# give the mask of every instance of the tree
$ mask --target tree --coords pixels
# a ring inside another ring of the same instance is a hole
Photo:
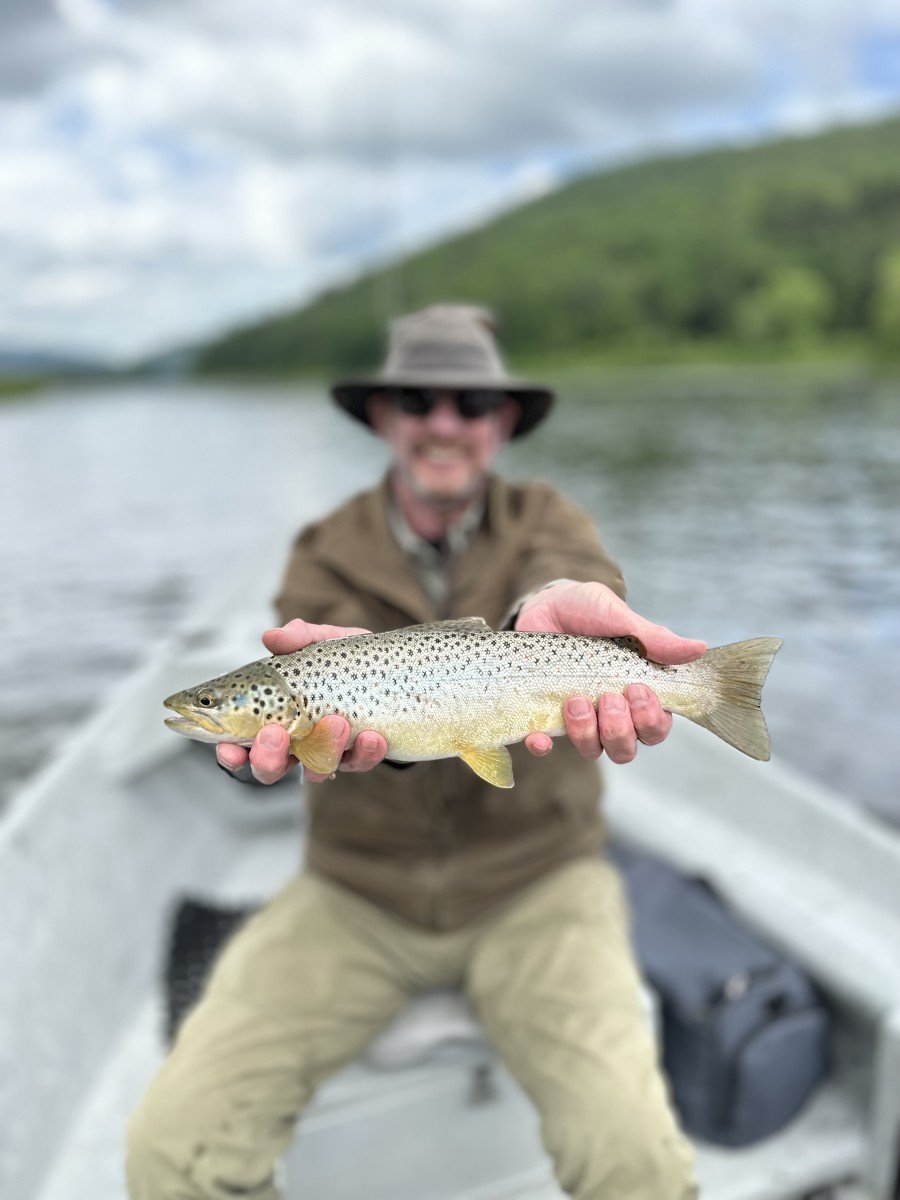
[[[875,291],[871,307],[871,326],[880,345],[889,350],[900,350],[900,246],[895,246],[885,253],[880,263],[877,275]]]
[[[775,342],[795,344],[815,340],[823,331],[833,309],[833,296],[826,280],[813,269],[795,266],[782,268],[773,273],[760,287],[743,298],[737,305],[735,317],[736,331],[743,340],[762,343]]]

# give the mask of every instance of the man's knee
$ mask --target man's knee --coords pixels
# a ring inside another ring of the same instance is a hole
[[[172,1085],[164,1070],[154,1081],[128,1124],[126,1144],[126,1170],[129,1200],[254,1200],[279,1200],[274,1177],[276,1163],[293,1136],[296,1120],[292,1112],[274,1113],[264,1104],[229,1106],[218,1092],[203,1092]]]
[[[673,1122],[656,1120],[634,1108],[629,1115],[626,1105],[611,1112],[597,1113],[593,1121],[585,1121],[586,1110],[580,1106],[567,1113],[558,1109],[545,1125],[544,1135],[547,1148],[554,1160],[559,1181],[566,1193],[580,1200],[691,1200],[698,1195],[693,1170],[693,1156],[690,1145]]]
[[[164,1131],[155,1121],[151,1105],[146,1100],[129,1120],[126,1138],[126,1176],[130,1200],[165,1200],[176,1195],[175,1187],[179,1185],[180,1193],[184,1194],[183,1172],[179,1170],[173,1147],[169,1144]]]

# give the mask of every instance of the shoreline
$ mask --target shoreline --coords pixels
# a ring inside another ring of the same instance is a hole
[[[686,378],[696,375],[714,379],[717,373],[800,377],[813,382],[857,379],[861,376],[869,380],[900,378],[900,359],[882,356],[859,344],[809,347],[802,351],[785,349],[781,354],[748,352],[745,346],[664,345],[651,352],[646,348],[624,347],[614,351],[592,352],[548,352],[508,359],[512,373],[521,377],[550,379],[559,387],[628,377],[636,380],[667,375]],[[335,371],[205,372],[165,375],[131,370],[95,376],[0,377],[0,405],[36,397],[59,387],[76,390],[127,385],[180,386],[307,386],[328,388]]]

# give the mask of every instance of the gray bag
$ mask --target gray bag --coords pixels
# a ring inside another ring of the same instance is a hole
[[[633,935],[638,961],[660,998],[664,1066],[683,1125],[693,1135],[724,1146],[744,1146],[777,1131],[797,1112],[828,1070],[828,1015],[809,977],[746,929],[705,880],[684,876],[660,860],[627,852],[616,852],[632,906]]]

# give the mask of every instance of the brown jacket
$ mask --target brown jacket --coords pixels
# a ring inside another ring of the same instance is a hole
[[[547,758],[535,758],[520,745],[511,747],[517,784],[511,792],[487,785],[457,759],[420,763],[402,771],[383,765],[366,774],[340,773],[332,783],[310,789],[310,833],[306,865],[414,923],[435,930],[451,930],[469,921],[490,905],[570,859],[595,853],[603,840],[597,764],[581,758],[564,738]],[[382,631],[450,616],[479,615],[496,628],[519,597],[553,578],[599,580],[624,596],[622,574],[602,549],[590,518],[546,484],[513,485],[495,477],[490,484],[484,520],[454,574],[449,612],[435,612],[407,555],[400,549],[388,526],[386,484],[356,497],[298,536],[277,603],[282,620],[303,619]]]

